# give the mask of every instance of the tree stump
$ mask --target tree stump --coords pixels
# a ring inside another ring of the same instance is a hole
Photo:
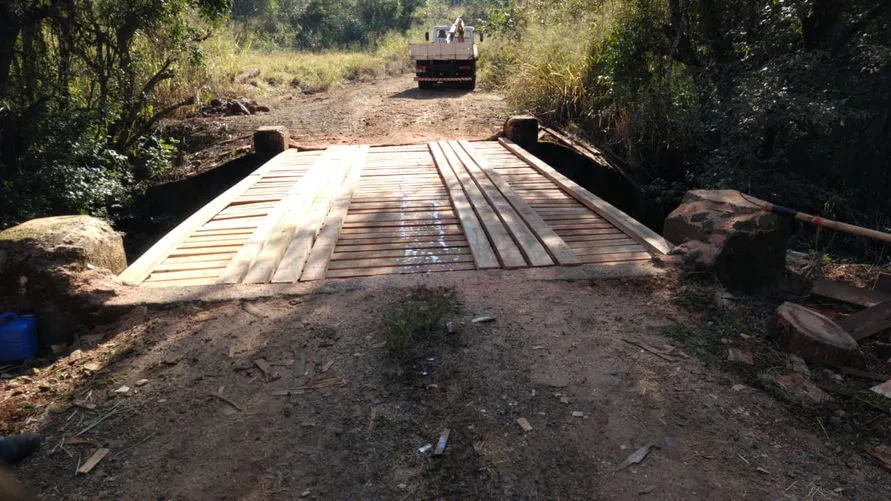
[[[506,121],[503,132],[505,137],[524,148],[535,145],[538,141],[539,123],[537,119],[532,116],[525,115],[511,117]]]
[[[858,349],[858,344],[856,340],[837,324],[830,319],[821,314],[797,304],[787,302],[781,305],[777,310],[780,343],[786,350],[812,362],[825,363],[844,365]]]
[[[256,130],[253,137],[253,143],[254,151],[259,157],[267,159],[271,158],[278,154],[283,152],[288,149],[290,140],[288,128],[281,126],[264,126]]]

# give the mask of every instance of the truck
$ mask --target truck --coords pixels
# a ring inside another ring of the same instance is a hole
[[[424,35],[428,43],[410,45],[410,56],[416,72],[415,80],[420,89],[429,89],[439,85],[451,85],[470,90],[476,89],[476,69],[479,58],[479,52],[475,38],[478,32],[471,26],[465,26],[461,18],[452,25],[435,26]],[[479,33],[480,42],[483,42],[483,34]]]

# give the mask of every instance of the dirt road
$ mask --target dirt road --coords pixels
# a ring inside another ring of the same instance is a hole
[[[685,500],[696,499],[888,499],[890,478],[855,449],[833,441],[813,424],[797,419],[772,397],[676,348],[662,357],[625,342],[629,339],[663,351],[667,341],[662,332],[685,316],[674,304],[678,284],[669,279],[560,282],[554,281],[503,282],[482,274],[448,290],[417,290],[398,286],[333,288],[326,286],[309,295],[254,302],[182,307],[150,313],[146,321],[111,331],[101,344],[65,358],[17,386],[18,394],[4,392],[5,404],[29,402],[19,419],[46,435],[45,451],[15,472],[46,499],[124,500],[461,499]],[[441,329],[408,360],[396,362],[385,348],[389,329],[388,313],[418,297],[437,297],[453,293],[457,306],[440,320],[455,322],[454,335]],[[100,446],[112,450],[89,475],[71,475]],[[445,428],[451,430],[443,456],[434,457],[418,451],[425,444],[435,444]],[[654,447],[641,463],[620,468],[627,457],[646,444]],[[274,374],[266,374],[255,364],[259,358],[270,363]],[[497,317],[493,323],[473,324],[480,314]],[[523,431],[516,419],[526,417],[533,430]],[[301,389],[321,382],[322,389]]]
[[[508,115],[504,101],[499,95],[480,91],[445,89],[420,91],[411,77],[396,77],[367,82],[353,83],[327,92],[309,95],[287,91],[260,101],[272,111],[250,116],[198,117],[176,122],[168,126],[168,132],[178,136],[189,153],[185,163],[195,169],[185,169],[184,174],[199,172],[217,164],[234,150],[251,145],[249,136],[258,127],[266,125],[284,125],[291,130],[293,140],[302,147],[323,147],[334,144],[406,144],[445,139],[486,139],[499,131]]]

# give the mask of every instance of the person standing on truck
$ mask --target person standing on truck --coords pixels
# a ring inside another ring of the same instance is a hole
[[[448,39],[450,43],[457,33],[458,38],[458,42],[463,43],[465,40],[465,26],[463,18],[459,16],[451,27]]]

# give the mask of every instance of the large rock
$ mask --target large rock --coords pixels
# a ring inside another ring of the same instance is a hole
[[[84,325],[103,299],[113,294],[116,284],[114,275],[124,270],[127,264],[122,237],[103,221],[87,216],[63,216],[32,220],[0,233],[0,311],[15,311],[21,313],[33,313],[37,314],[40,343],[44,346],[69,342],[76,330]]]
[[[682,203],[665,221],[664,234],[667,239],[678,246],[674,253],[681,255],[684,266],[692,271],[715,273],[720,281],[729,288],[749,290],[775,282],[782,276],[785,268],[786,248],[789,232],[787,221],[777,215],[765,212],[750,202],[740,192],[733,190],[695,190],[687,193]]]

